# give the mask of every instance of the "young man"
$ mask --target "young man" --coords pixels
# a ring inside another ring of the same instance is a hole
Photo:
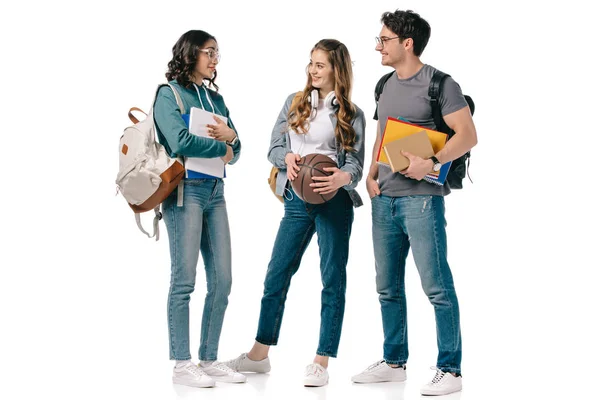
[[[458,158],[470,150],[478,141],[468,105],[457,83],[449,77],[445,79],[441,89],[440,104],[444,121],[455,133],[442,150],[429,160],[406,153],[411,165],[404,171],[393,173],[389,167],[376,164],[376,159],[387,118],[403,118],[414,124],[432,129],[436,129],[429,100],[428,89],[435,69],[421,62],[420,57],[429,40],[431,30],[429,24],[414,11],[385,12],[380,20],[383,24],[376,48],[381,54],[382,64],[394,68],[395,72],[386,82],[378,102],[375,118],[378,122],[378,133],[373,150],[373,157],[366,183],[368,192],[372,200],[372,227],[376,266],[376,280],[381,306],[384,334],[384,358],[351,379],[358,383],[368,383],[405,380],[408,351],[404,281],[406,257],[411,246],[423,289],[434,307],[437,327],[438,357],[435,377],[420,390],[423,395],[443,395],[462,390],[461,363],[461,339],[458,303],[451,272],[447,260],[447,251],[444,209],[444,196],[450,192],[449,185],[439,186],[423,180],[425,175],[442,164]]]

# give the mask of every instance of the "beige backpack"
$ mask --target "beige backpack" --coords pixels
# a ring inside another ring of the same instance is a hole
[[[124,197],[134,212],[136,222],[140,230],[150,238],[155,237],[159,239],[158,223],[162,216],[160,205],[167,196],[176,188],[180,186],[178,193],[178,205],[182,204],[182,179],[185,173],[182,159],[170,158],[164,147],[156,141],[153,108],[146,114],[136,106],[129,110],[128,116],[134,125],[127,127],[120,139],[119,150],[119,171],[116,179],[117,189]],[[153,232],[152,236],[141,226],[140,213],[154,210]],[[167,85],[173,90],[179,109],[184,110],[181,98],[177,90],[171,84],[160,84],[156,92],[155,97],[161,87]],[[140,122],[131,112],[138,111],[145,114],[146,118]]]

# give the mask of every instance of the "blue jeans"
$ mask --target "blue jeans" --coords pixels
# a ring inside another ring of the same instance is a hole
[[[372,198],[372,229],[376,267],[376,282],[381,308],[384,333],[384,359],[391,364],[405,364],[408,356],[405,286],[404,281],[406,257],[411,246],[414,259],[421,281],[422,287],[434,308],[436,321],[438,353],[437,367],[443,371],[460,373],[462,352],[458,302],[450,268],[447,261],[447,248],[444,198],[440,196],[419,196],[389,197],[383,195]]]
[[[346,190],[340,189],[334,198],[322,205],[312,205],[304,202],[292,192],[292,200],[285,199],[285,212],[279,228],[264,283],[264,292],[261,304],[261,310],[256,341],[266,345],[277,345],[286,299],[292,276],[297,272],[303,255],[315,231],[318,237],[321,277],[323,288],[321,294],[321,317],[320,334],[317,355],[336,357],[340,339],[345,305],[346,277],[346,268],[349,250],[349,242],[354,213],[352,202]]]
[[[177,207],[177,189],[163,203],[163,214],[169,237],[171,260],[171,279],[168,300],[168,318],[170,358],[176,360],[191,360],[189,340],[189,307],[190,295],[194,290],[198,258],[201,251],[205,267],[207,286],[201,329],[201,342],[199,350],[199,359],[205,361],[216,360],[220,335],[232,282],[231,269],[231,250],[230,233],[222,179],[186,179],[184,185],[184,198],[183,207]]]

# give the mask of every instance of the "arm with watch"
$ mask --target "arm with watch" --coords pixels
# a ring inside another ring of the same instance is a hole
[[[410,160],[410,166],[405,170],[399,172],[407,177],[418,180],[422,180],[426,175],[432,171],[439,171],[442,165],[448,162],[456,159],[468,152],[477,144],[477,136],[474,124],[468,106],[457,111],[444,116],[443,118],[446,123],[455,133],[446,144],[443,149],[432,157],[426,159],[404,152],[402,154]]]
[[[226,155],[222,157],[226,163],[233,164],[238,160],[241,148],[241,144],[234,126],[229,117],[229,113],[227,109],[228,124],[226,124],[220,119],[215,116],[215,124],[208,124],[207,127],[209,136],[215,139],[226,143],[228,149]]]

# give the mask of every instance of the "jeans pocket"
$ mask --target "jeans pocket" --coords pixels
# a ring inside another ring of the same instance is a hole
[[[381,198],[381,193],[380,195],[376,195],[372,197],[370,197],[371,202],[372,201],[378,198]]]

